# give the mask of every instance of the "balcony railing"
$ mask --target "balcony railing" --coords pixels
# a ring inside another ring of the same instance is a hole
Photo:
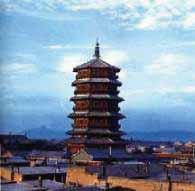
[[[118,95],[120,91],[118,90],[99,90],[101,91],[97,90],[89,90],[91,89],[83,90],[78,90],[78,89],[74,91],[75,96],[77,94],[86,94],[90,93],[95,94],[107,94],[114,95]]]

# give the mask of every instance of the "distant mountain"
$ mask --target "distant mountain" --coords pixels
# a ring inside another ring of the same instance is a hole
[[[53,128],[48,128],[44,126],[43,126],[39,128],[34,128],[30,129],[27,131],[26,132],[28,138],[37,139],[63,139],[67,136],[66,133],[65,128],[64,130],[55,128],[51,129]]]
[[[171,131],[166,130],[168,131],[159,131],[143,132],[139,131],[127,132],[127,133],[126,137],[130,139],[131,138],[138,140],[142,140],[159,141],[173,141],[180,140],[182,141],[195,140],[195,133],[193,132],[183,131],[179,130]],[[63,139],[67,138],[67,137],[66,133],[67,129],[62,129],[54,128],[54,129],[42,126],[43,127],[30,129],[27,131],[27,135],[29,138],[38,139]]]
[[[149,132],[174,131],[195,132],[195,111],[193,112],[182,110],[174,111],[170,110],[152,111],[147,111],[129,110],[122,112],[126,115],[126,119],[125,119],[121,121],[123,129],[127,132]]]
[[[195,132],[191,132],[179,130],[174,130],[170,131],[166,130],[167,131],[158,131],[144,132],[140,132],[136,131],[127,133],[127,137],[130,138],[132,138],[138,140],[144,140],[165,141],[175,141],[179,140],[182,141],[195,140]]]
[[[120,129],[128,133],[128,137],[133,137],[137,139],[146,140],[184,140],[195,139],[195,111],[187,111],[183,109],[179,110],[159,110],[155,111],[149,110],[144,110],[146,111],[131,109],[133,110],[120,111],[126,115],[126,119],[120,121],[122,128]],[[32,111],[21,113],[20,112],[3,114],[0,118],[0,133],[10,133],[8,132],[17,133],[23,133],[27,132],[27,135],[32,138],[60,139],[64,139],[67,135],[64,133],[71,128],[71,120],[67,116],[71,109],[71,108],[66,107],[67,113],[63,112],[55,108],[54,110],[47,110],[41,111],[37,110],[36,112]]]

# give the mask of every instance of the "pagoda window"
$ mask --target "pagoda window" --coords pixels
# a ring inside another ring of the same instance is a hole
[[[85,109],[87,109],[87,104],[84,102],[78,102],[76,106],[76,109],[80,110]]]
[[[95,68],[97,69],[92,69],[91,72],[91,76],[95,78],[98,77],[106,77],[108,74],[107,70],[103,69],[99,69]]]
[[[108,85],[106,84],[92,84],[91,87],[92,92],[97,92],[95,93],[101,92],[99,93],[103,92],[106,92],[108,89]]]
[[[97,75],[97,70],[93,70],[91,71],[92,77],[96,77]]]
[[[108,108],[108,103],[105,101],[93,101],[91,104],[91,108],[94,109],[103,110],[107,110]]]
[[[89,77],[90,72],[89,71],[88,69],[82,69],[82,71],[81,69],[77,75],[77,79],[81,78],[85,78]]]
[[[88,124],[88,120],[84,118],[78,118],[76,119],[75,120],[75,126],[79,127],[80,128],[85,128]]]
[[[108,126],[108,120],[106,119],[96,119],[94,118],[90,120],[90,124],[91,126],[100,127],[104,127]]]
[[[81,110],[89,108],[88,107],[88,103],[83,101],[78,101],[76,104],[76,109]]]
[[[77,92],[81,93],[85,93],[89,91],[89,87],[91,87],[87,84],[79,84],[76,90],[77,90]]]

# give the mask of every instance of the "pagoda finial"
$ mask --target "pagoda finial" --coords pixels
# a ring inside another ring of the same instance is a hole
[[[97,39],[96,43],[95,52],[94,56],[97,58],[101,57],[100,56],[100,51],[98,39]]]

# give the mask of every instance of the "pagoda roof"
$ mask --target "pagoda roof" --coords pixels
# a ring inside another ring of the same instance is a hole
[[[92,59],[85,63],[78,66],[73,69],[73,72],[76,72],[81,69],[94,68],[109,68],[117,72],[121,71],[119,70],[121,69],[108,63],[104,61],[98,57],[96,57]]]
[[[74,129],[67,132],[67,134],[100,134],[104,135],[102,134],[107,135],[124,135],[126,134],[122,131],[112,131],[108,129],[102,129],[86,128],[74,128]]]
[[[124,101],[124,99],[120,97],[115,95],[103,94],[79,94],[75,95],[75,96],[71,98],[71,101],[75,100],[88,99],[109,99],[113,100]]]
[[[119,72],[120,70],[120,68],[114,66],[104,61],[100,58],[100,49],[99,44],[97,41],[94,54],[94,58],[85,63],[78,66],[73,69],[73,72],[76,72],[81,69],[94,68],[106,68],[116,71],[114,72]]]
[[[125,116],[120,113],[110,112],[106,112],[90,111],[75,111],[75,112],[70,114],[69,116],[70,118],[79,117],[117,117],[123,119],[121,118],[125,118]]]
[[[104,137],[100,138],[93,138],[95,137],[91,138],[84,138],[78,137],[80,138],[70,138],[65,140],[65,143],[74,144],[95,144],[93,145],[100,144],[104,144],[113,145],[111,144],[118,145],[116,144],[120,145],[123,145],[128,143],[128,141],[120,139],[116,140],[112,140],[114,139]]]
[[[75,80],[72,84],[73,85],[84,83],[110,83],[115,84],[119,86],[121,86],[121,82],[117,80],[116,79],[112,80],[108,78],[82,78],[84,79],[79,79]]]

